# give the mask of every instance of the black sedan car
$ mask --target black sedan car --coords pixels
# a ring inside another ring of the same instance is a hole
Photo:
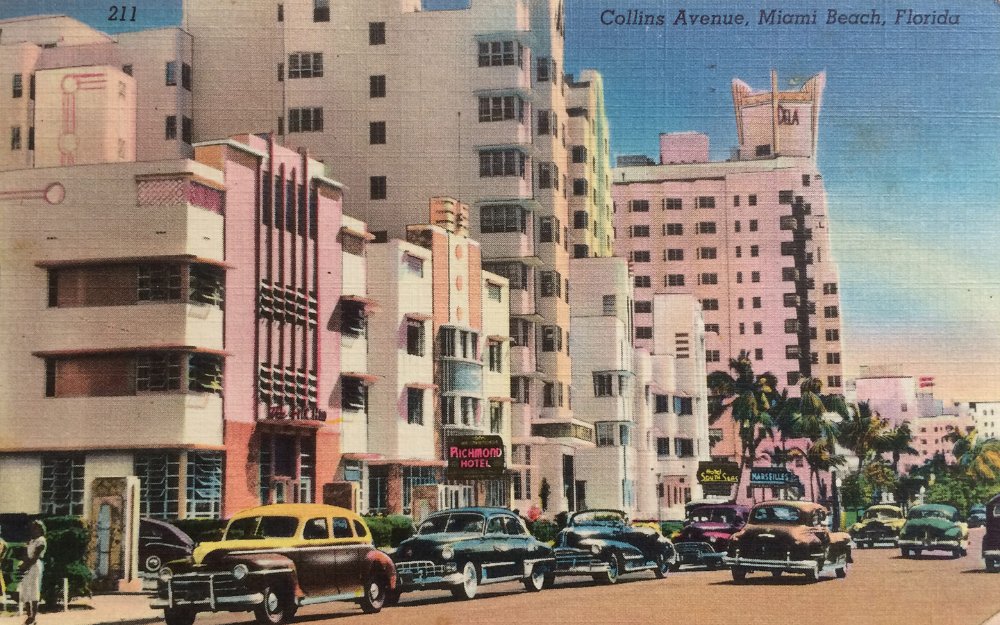
[[[399,589],[387,599],[391,602],[397,600],[399,592],[429,589],[449,589],[457,598],[470,599],[475,596],[479,585],[520,580],[530,592],[541,591],[551,577],[554,566],[552,548],[534,538],[519,517],[509,510],[498,508],[455,508],[431,514],[418,526],[416,535],[402,542],[392,556],[399,580]]]
[[[651,527],[633,527],[625,513],[617,510],[598,509],[576,513],[571,517],[567,527],[560,532],[555,542],[556,575],[590,575],[597,581],[610,584],[616,583],[620,574],[652,570],[658,579],[665,577],[677,558],[673,543]]]
[[[987,519],[986,506],[982,504],[976,504],[971,506],[967,518],[967,524],[969,528],[975,528],[984,526]]]
[[[195,544],[191,537],[178,528],[168,523],[156,519],[142,518],[140,522],[139,530],[138,561],[141,573],[156,574],[164,563],[191,556]]]

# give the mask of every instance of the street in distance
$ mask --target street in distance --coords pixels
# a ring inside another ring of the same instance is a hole
[[[703,13],[681,8],[672,16],[660,13],[649,13],[643,10],[633,9],[622,12],[611,9],[604,9],[600,15],[601,24],[608,26],[657,26],[692,27],[737,26],[755,24],[762,26],[854,25],[867,26],[883,26],[887,24],[898,26],[935,26],[960,24],[961,16],[946,9],[940,11],[920,12],[910,8],[898,8],[887,18],[876,9],[860,12],[844,12],[830,7],[824,11],[813,10],[800,13],[768,8],[759,10],[755,23],[746,13]]]

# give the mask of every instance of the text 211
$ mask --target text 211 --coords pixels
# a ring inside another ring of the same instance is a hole
[[[128,6],[124,5],[118,6],[114,5],[109,7],[109,13],[107,21],[125,21],[136,22],[136,6]]]

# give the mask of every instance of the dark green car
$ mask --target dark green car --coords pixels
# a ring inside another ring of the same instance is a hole
[[[919,556],[923,551],[949,551],[955,558],[967,555],[969,535],[967,525],[960,521],[958,511],[955,507],[944,504],[923,504],[912,507],[909,511],[906,522],[901,530],[898,542],[903,557]]]
[[[449,589],[457,598],[470,599],[474,597],[479,585],[521,580],[529,591],[536,592],[551,582],[555,564],[552,548],[534,538],[519,517],[509,510],[500,508],[455,508],[434,513],[419,524],[416,535],[402,542],[392,556],[397,571],[400,592],[429,589]],[[399,598],[396,594],[388,598],[391,603]]]

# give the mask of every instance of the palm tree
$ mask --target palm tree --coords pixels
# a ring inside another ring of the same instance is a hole
[[[890,453],[892,458],[892,466],[894,471],[899,475],[899,462],[902,455],[916,454],[917,450],[912,446],[913,436],[908,423],[904,422],[898,426],[887,431],[881,439],[877,442],[875,450],[877,454]]]
[[[839,426],[840,432],[839,441],[842,446],[852,451],[858,458],[858,473],[862,472],[865,463],[878,449],[889,431],[888,420],[881,418],[878,413],[872,411],[868,402],[862,401],[851,409],[849,418],[844,420]]]
[[[1000,476],[1000,441],[993,439],[979,439],[977,430],[973,430],[966,435],[962,435],[960,431],[956,429],[946,435],[945,439],[954,443],[953,453],[958,463],[965,471],[968,476],[978,480],[987,481],[996,481]]]
[[[817,501],[817,492],[819,488],[819,474],[823,471],[829,471],[833,468],[843,466],[846,462],[846,458],[842,455],[836,453],[834,441],[830,438],[822,438],[811,443],[805,454],[806,461],[810,469],[812,496],[813,501]]]
[[[717,371],[708,374],[708,384],[713,400],[713,412],[717,419],[728,407],[738,427],[741,444],[740,479],[736,487],[738,493],[741,486],[743,472],[753,465],[757,450],[765,438],[772,437],[775,424],[773,415],[780,396],[776,390],[777,378],[769,372],[759,375],[755,374],[748,352],[742,350],[737,358],[730,359],[729,368],[737,375],[733,376],[727,372]]]

